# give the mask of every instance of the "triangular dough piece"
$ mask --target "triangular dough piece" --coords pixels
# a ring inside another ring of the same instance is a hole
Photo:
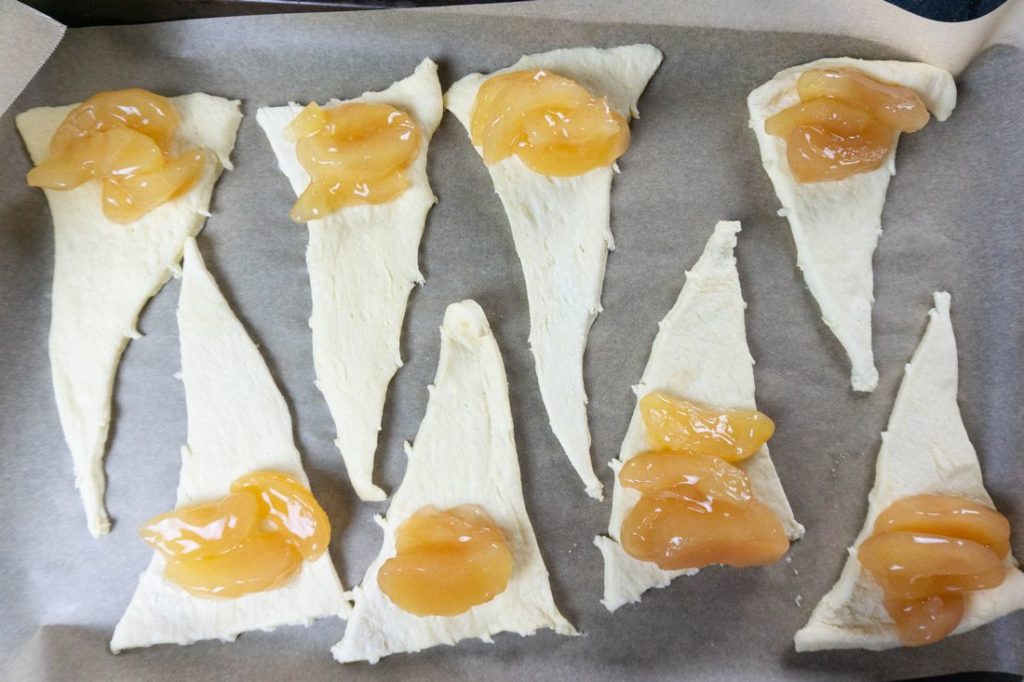
[[[687,274],[685,284],[674,307],[661,322],[641,382],[633,388],[639,398],[654,390],[665,390],[684,397],[716,405],[743,408],[755,408],[753,362],[746,339],[743,301],[734,253],[740,222],[718,222],[699,260]],[[698,570],[664,571],[651,562],[639,561],[628,555],[618,542],[622,521],[640,498],[639,492],[620,486],[617,476],[623,462],[649,449],[639,409],[635,408],[617,460],[610,462],[616,475],[608,537],[600,536],[594,539],[605,561],[605,590],[602,602],[610,612],[627,603],[637,602],[647,589],[665,587],[678,575],[694,575]],[[755,496],[778,516],[790,541],[801,538],[805,529],[796,521],[769,455],[765,446],[739,465],[751,479]]]
[[[515,156],[489,167],[494,186],[505,208],[525,277],[531,320],[530,342],[542,396],[553,431],[590,495],[601,500],[602,485],[593,472],[582,367],[586,341],[591,326],[601,308],[600,299],[608,251],[614,247],[610,224],[610,189],[614,168],[600,168],[576,177],[550,177],[533,172]],[[540,67],[580,82],[595,96],[607,96],[611,106],[627,117],[637,115],[637,101],[662,60],[662,53],[651,45],[636,45],[607,49],[585,48],[562,49],[524,57],[510,67],[489,75],[472,74],[455,83],[445,95],[445,104],[468,130],[478,88],[493,74]]]
[[[855,68],[876,79],[909,87],[916,92],[939,121],[946,120],[956,105],[956,88],[952,76],[944,70],[922,63],[828,58],[784,70],[749,94],[750,125],[757,138],[763,163],[782,206],[779,215],[787,217],[797,249],[798,263],[810,291],[820,306],[823,318],[849,356],[852,365],[851,384],[855,391],[871,392],[877,387],[878,375],[873,359],[871,324],[873,297],[872,257],[881,231],[881,215],[890,178],[895,172],[895,144],[887,161],[878,169],[837,181],[805,184],[795,180],[788,167],[785,140],[765,133],[765,119],[800,101],[795,84],[803,72],[816,69],[844,67]]]
[[[995,507],[984,486],[979,461],[965,429],[957,403],[958,367],[956,343],[949,315],[950,294],[943,292],[934,294],[935,307],[929,312],[930,322],[922,340],[906,369],[877,458],[875,484],[870,494],[865,524],[851,549],[839,580],[816,606],[807,625],[795,635],[796,651],[857,648],[880,650],[901,646],[894,626],[884,608],[881,587],[862,569],[855,550],[871,534],[878,515],[898,499],[919,494],[945,494],[966,497],[979,504]],[[993,589],[968,593],[963,618],[954,635],[969,631],[1024,607],[1024,574],[1019,569],[1011,551],[1005,559],[1009,570],[1005,582]]]
[[[505,372],[500,352],[482,309],[471,299],[448,306],[441,331],[442,339],[438,369],[423,420],[413,445],[406,444],[408,465],[404,480],[395,494],[386,518],[376,517],[384,532],[382,550],[368,569],[362,585],[354,590],[355,606],[342,640],[331,650],[339,662],[366,660],[372,663],[389,654],[414,651],[475,637],[490,642],[492,635],[508,630],[526,636],[544,627],[568,636],[576,632],[560,613],[553,602],[548,576],[523,500]],[[418,617],[398,608],[379,588],[376,576],[381,565],[395,554],[395,531],[416,510],[428,505],[444,509],[466,504],[481,504],[503,529],[514,553],[514,571],[506,590],[490,601],[455,617]]]
[[[236,477],[266,468],[286,471],[308,485],[294,441],[291,419],[285,402],[259,352],[228,305],[211,274],[206,269],[194,238],[185,244],[184,270],[178,312],[182,358],[182,371],[188,414],[188,444],[182,448],[182,467],[176,506],[196,504],[222,497]],[[163,577],[165,561],[156,551],[124,615],[116,626],[110,645],[112,652],[163,643],[187,644],[204,639],[232,640],[240,633],[252,630],[269,630],[282,625],[307,625],[317,617],[346,616],[351,609],[328,553],[313,562],[303,562],[300,572],[281,588],[233,599],[205,599],[192,596]]]
[[[436,63],[425,58],[411,75],[381,92],[370,92],[347,102],[387,103],[414,117],[423,134],[420,152],[407,173],[413,185],[397,199],[382,205],[352,206],[308,223],[309,241],[306,255],[312,295],[311,319],[316,385],[324,395],[337,429],[337,443],[353,486],[361,500],[383,500],[387,495],[371,481],[388,384],[402,363],[399,342],[409,294],[414,284],[424,282],[418,267],[418,251],[428,211],[436,201],[427,179],[426,164],[429,143],[443,113]],[[296,158],[295,143],[284,138],[284,129],[303,107],[293,103],[286,106],[258,109],[257,120],[267,135],[282,170],[297,196],[304,191],[310,179]],[[326,107],[343,103],[332,99]]]
[[[104,504],[105,479],[103,460],[111,416],[111,401],[116,371],[123,351],[129,340],[140,336],[135,326],[143,306],[178,269],[185,241],[201,231],[207,216],[214,185],[223,168],[231,169],[230,155],[242,116],[239,102],[200,93],[170,98],[182,119],[174,145],[179,148],[200,146],[212,151],[214,157],[194,187],[186,194],[159,207],[127,226],[111,222],[102,214],[99,182],[90,182],[70,191],[45,191],[55,228],[55,257],[49,351],[55,395],[62,429],[73,459],[76,485],[83,500],[90,534],[98,537],[109,532],[110,523]],[[18,115],[16,124],[35,164],[48,157],[52,135],[75,105],[37,108]]]

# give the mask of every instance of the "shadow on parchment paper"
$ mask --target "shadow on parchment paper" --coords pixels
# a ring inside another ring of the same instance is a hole
[[[425,255],[427,242],[435,220],[435,213],[442,199],[438,194],[436,182],[431,181],[431,189],[438,200],[428,212],[416,259],[424,282],[414,284],[410,292],[405,316],[402,321],[399,348],[403,366],[399,367],[387,388],[372,476],[374,483],[383,489],[387,495],[380,512],[383,516],[401,481],[389,481],[384,461],[385,457],[397,456],[405,460],[405,441],[412,442],[414,433],[400,434],[400,438],[389,440],[388,436],[398,429],[398,413],[390,407],[402,398],[402,389],[396,377],[415,354],[413,350],[415,346],[411,329],[410,311],[418,308],[417,302],[427,282],[444,273],[432,273],[428,267],[428,260]],[[427,177],[432,179],[444,172],[437,165],[437,155],[427,154]],[[444,59],[434,59],[438,69],[438,77],[441,83],[448,82],[447,65]],[[380,91],[387,88],[386,84],[366,86],[366,91]],[[354,97],[357,93],[338,93],[340,100]],[[452,117],[442,116],[438,129]],[[438,135],[436,129],[430,145]]]
[[[114,656],[108,649],[110,633],[92,628],[61,626],[43,626],[8,659],[0,672],[2,679],[31,681],[100,680],[107,682],[134,682],[153,678],[160,670],[175,669],[176,678],[192,682],[228,679],[224,670],[231,669],[230,679],[293,679],[300,667],[304,674],[314,673],[323,679],[340,668],[325,650],[339,634],[340,619],[321,619],[307,630],[299,626],[275,630],[276,639],[286,636],[318,639],[323,647],[323,655],[317,658],[289,649],[280,650],[271,640],[272,634],[259,632],[244,634],[249,645],[244,652],[237,649],[237,643],[207,641],[189,646],[163,645],[141,651],[128,651]]]
[[[50,257],[53,246],[52,232],[48,242],[37,238],[32,224],[22,218],[33,212],[49,213],[41,191],[24,195],[11,205],[3,207],[0,213],[0,225],[12,226],[4,231],[3,248],[15,254],[19,262],[24,263],[24,267],[31,267],[27,264]]]
[[[940,182],[983,203],[985,220],[999,227],[999,239],[981,239],[968,227],[978,216],[967,207],[953,203],[953,218],[966,228],[947,244],[949,249],[972,258],[990,286],[963,287],[954,292],[953,311],[970,309],[980,317],[971,323],[953,321],[960,342],[963,333],[971,334],[971,345],[960,345],[961,369],[960,405],[971,439],[979,453],[986,482],[1021,480],[1021,449],[1009,447],[999,434],[1000,423],[1024,424],[1024,381],[993,381],[985,373],[1003,357],[1020,357],[1024,343],[1024,300],[1015,286],[1015,268],[1024,258],[1020,196],[1024,181],[1024,164],[1020,155],[1019,106],[1024,100],[1024,79],[1015,76],[1024,73],[1024,52],[1008,46],[996,46],[982,53],[963,74],[958,109],[948,123],[956,124],[950,134],[963,140],[966,153],[957,159],[961,172],[955,167],[940,168]],[[1008,490],[998,486],[989,488],[997,507],[1011,519],[1024,519],[1024,501],[1019,488]],[[1016,523],[1013,536],[1018,558],[1024,548],[1024,524]],[[993,144],[1018,151],[1004,157],[991,155],[984,146]],[[987,98],[984,93],[1001,89],[1002,98]]]
[[[300,626],[279,629],[271,633],[255,632],[242,634],[245,644],[207,641],[186,646],[166,645],[114,655],[108,651],[109,633],[91,628],[64,626],[43,626],[5,660],[0,668],[0,679],[30,682],[63,682],[71,680],[102,680],[106,682],[134,682],[159,678],[161,671],[174,670],[175,679],[197,682],[250,679],[255,680],[317,679],[374,680],[382,676],[424,682],[476,681],[481,678],[472,672],[487,659],[497,658],[506,671],[515,670],[528,655],[523,650],[505,647],[503,652],[476,640],[460,645],[459,660],[452,661],[452,647],[440,647],[417,654],[390,657],[375,666],[363,663],[342,666],[333,660],[327,649],[340,637],[341,620],[321,619],[307,629]],[[282,638],[316,642],[320,648],[314,656],[301,647],[281,647]],[[535,637],[541,647],[563,637],[543,632]]]

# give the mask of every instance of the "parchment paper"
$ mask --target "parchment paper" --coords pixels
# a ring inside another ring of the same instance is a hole
[[[960,356],[962,410],[997,506],[1012,519],[1018,556],[1024,546],[1023,334],[1021,213],[1024,59],[1017,48],[995,45],[975,58],[959,78],[960,104],[949,121],[903,137],[876,259],[875,351],[881,378],[878,390],[867,398],[850,393],[846,358],[823,324],[795,266],[794,246],[747,127],[746,94],[781,68],[824,56],[905,57],[899,50],[844,37],[590,21],[556,22],[534,17],[404,11],[243,18],[69,31],[54,56],[0,122],[0,350],[0,679],[618,679],[641,675],[651,678],[891,678],[980,669],[1019,672],[1024,668],[1024,613],[923,650],[794,654],[791,637],[836,578],[862,520],[880,438],[905,364],[921,336],[932,290],[950,289]],[[806,536],[781,563],[763,569],[706,569],[611,615],[599,603],[603,565],[591,539],[606,528],[609,504],[587,499],[548,427],[529,354],[526,295],[508,226],[484,167],[457,122],[446,115],[432,145],[429,172],[440,202],[432,211],[420,255],[427,283],[412,294],[402,345],[407,364],[396,376],[388,400],[375,480],[393,492],[406,466],[400,445],[417,431],[437,361],[441,317],[447,303],[472,296],[487,312],[507,363],[526,496],[559,606],[585,637],[499,635],[494,646],[473,641],[367,665],[338,666],[327,651],[345,631],[341,620],[181,648],[172,645],[111,657],[106,642],[151,554],[134,532],[140,522],[173,506],[185,420],[175,317],[179,283],[171,281],[147,308],[119,372],[107,468],[114,532],[99,541],[88,536],[54,407],[46,351],[53,260],[52,227],[42,193],[23,184],[30,163],[14,128],[13,114],[32,107],[77,102],[97,91],[138,85],[169,95],[199,91],[243,99],[245,114],[234,159],[237,169],[222,176],[200,246],[232,305],[262,350],[293,411],[295,431],[313,487],[336,528],[331,551],[346,587],[357,583],[378,549],[381,534],[371,518],[387,506],[357,501],[332,442],[335,429],[312,377],[304,228],[287,220],[293,197],[253,116],[258,105],[353,96],[407,75],[424,55],[440,62],[443,86],[468,72],[503,67],[525,53],[576,45],[610,46],[650,41],[667,56],[641,101],[632,144],[613,187],[613,227],[618,248],[609,258],[602,313],[593,328],[585,367],[597,469],[606,485],[634,400],[630,387],[642,372],[658,320],[667,312],[717,219],[742,219],[738,256],[761,407],[778,423],[772,454]]]
[[[15,0],[0,0],[0,77],[0,114],[4,113],[49,57],[65,32],[65,26],[45,15]]]

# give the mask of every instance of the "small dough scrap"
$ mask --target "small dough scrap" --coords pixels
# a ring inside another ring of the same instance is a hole
[[[355,491],[363,501],[385,500],[385,492],[371,482],[375,455],[388,384],[402,363],[399,342],[409,294],[414,284],[424,282],[418,266],[418,252],[427,214],[436,201],[426,174],[427,146],[442,117],[442,96],[435,62],[425,58],[411,75],[380,92],[369,92],[349,101],[330,100],[326,109],[350,102],[383,103],[410,114],[423,132],[420,153],[406,172],[412,186],[387,204],[350,206],[308,223],[309,241],[306,255],[312,295],[311,327],[316,384],[324,396],[337,429],[336,441]],[[298,161],[294,142],[285,138],[284,129],[303,108],[295,102],[286,106],[260,108],[256,115],[295,194],[300,196],[309,183],[309,176]]]
[[[873,254],[881,232],[881,215],[890,178],[895,172],[895,143],[886,162],[876,170],[853,175],[843,180],[814,183],[800,183],[793,177],[786,159],[786,141],[765,132],[764,124],[769,117],[799,102],[796,85],[801,74],[810,70],[833,68],[854,68],[880,81],[898,84],[914,90],[938,121],[946,121],[956,105],[956,87],[952,76],[944,70],[924,63],[828,58],[783,70],[772,79],[751,92],[748,98],[750,123],[759,144],[762,161],[782,206],[779,214],[787,216],[797,249],[798,263],[811,294],[819,304],[824,321],[844,348],[851,361],[851,385],[855,391],[872,392],[879,382],[872,349],[871,315],[873,300]]]
[[[530,342],[542,397],[553,431],[590,496],[601,500],[603,487],[593,471],[582,367],[588,331],[601,308],[600,299],[608,251],[614,247],[610,224],[610,191],[614,168],[604,167],[573,177],[549,177],[528,169],[515,155],[488,168],[507,215],[524,273],[531,319]],[[473,73],[456,82],[445,95],[445,104],[468,130],[478,88],[491,76],[509,71],[544,68],[580,83],[596,96],[607,96],[611,107],[626,117],[637,116],[637,101],[663,59],[662,53],[653,46],[640,44],[609,49],[573,48],[526,56],[510,67],[488,75]]]
[[[99,537],[110,531],[110,521],[103,502],[106,484],[103,463],[111,417],[111,401],[117,367],[128,340],[140,337],[135,324],[144,305],[178,269],[185,241],[199,233],[208,217],[213,188],[224,167],[231,170],[230,156],[242,117],[239,101],[198,93],[171,98],[181,120],[173,145],[176,150],[200,146],[214,153],[191,191],[154,209],[129,225],[112,222],[102,212],[100,182],[88,182],[70,191],[43,190],[50,206],[55,232],[55,257],[49,351],[53,384],[61,426],[73,460],[75,481],[83,502],[90,534]],[[35,164],[48,158],[51,138],[76,105],[36,108],[20,114],[15,123]]]
[[[932,494],[959,496],[995,508],[985,487],[977,455],[965,429],[957,402],[958,366],[956,343],[950,318],[950,294],[937,291],[926,332],[905,371],[877,458],[875,483],[870,495],[865,524],[852,546],[839,580],[816,606],[807,625],[794,635],[797,652],[855,648],[883,650],[902,646],[894,624],[883,607],[883,592],[868,572],[862,570],[856,555],[857,547],[872,534],[876,518],[895,501],[911,495]],[[1011,551],[1005,559],[1008,570],[1005,581],[996,588],[967,593],[963,617],[953,635],[969,631],[1024,607],[1024,577]]]
[[[177,507],[202,503],[222,497],[236,478],[259,469],[282,470],[309,486],[293,438],[292,422],[285,402],[257,348],[231,310],[205,265],[194,239],[185,243],[184,268],[178,314],[182,355],[182,369],[188,415],[188,445],[182,448],[182,468],[177,497]],[[206,599],[193,596],[164,578],[165,559],[156,551],[115,631],[109,646],[112,652],[164,643],[186,644],[205,639],[233,640],[240,633],[256,629],[269,630],[282,625],[308,625],[318,617],[349,615],[350,605],[327,552],[314,562],[304,561],[298,574],[282,587],[233,599]]]
[[[331,651],[339,663],[365,660],[373,663],[390,654],[417,651],[440,644],[452,645],[463,639],[475,637],[490,643],[492,635],[508,630],[527,637],[543,627],[568,636],[577,633],[553,603],[548,576],[523,499],[505,371],[500,353],[484,313],[476,302],[469,300],[449,305],[444,318],[439,364],[425,414],[413,445],[406,444],[409,466],[385,518],[376,517],[384,532],[382,551],[369,567],[361,586],[354,590],[355,606],[343,638]],[[514,571],[506,589],[490,601],[454,617],[418,617],[397,607],[379,588],[376,575],[384,562],[395,555],[396,528],[418,509],[428,505],[446,509],[466,504],[480,504],[502,529],[514,555]]]
[[[743,301],[734,253],[740,222],[720,221],[700,258],[686,276],[685,284],[674,307],[661,322],[641,382],[633,387],[638,399],[655,390],[662,390],[697,401],[732,408],[756,408],[753,363],[746,339]],[[616,474],[608,535],[594,538],[605,562],[605,588],[602,602],[610,612],[625,604],[639,601],[646,590],[667,586],[676,576],[697,574],[696,568],[667,572],[651,562],[640,561],[628,555],[619,543],[621,525],[626,515],[641,498],[638,491],[620,486],[617,475],[625,461],[649,449],[638,405],[634,411],[617,460],[610,462]],[[750,477],[755,495],[778,516],[789,540],[794,541],[803,536],[804,528],[796,521],[765,444],[749,458],[737,464]]]

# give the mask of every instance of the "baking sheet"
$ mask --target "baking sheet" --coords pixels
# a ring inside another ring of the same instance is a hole
[[[4,113],[51,54],[66,30],[63,25],[47,16],[15,0],[0,0],[0,64],[5,65],[0,71],[0,114]]]
[[[863,518],[880,436],[906,364],[923,331],[932,290],[950,289],[960,352],[960,402],[993,498],[1014,525],[1018,557],[1024,544],[1024,436],[1024,353],[1024,245],[1019,236],[1024,168],[1017,150],[1023,133],[1024,58],[1017,48],[996,45],[979,55],[959,77],[960,103],[950,120],[903,138],[883,222],[886,229],[876,255],[875,351],[881,378],[877,392],[867,397],[850,393],[846,358],[823,324],[795,266],[794,246],[746,125],[745,95],[780,69],[823,56],[907,57],[891,47],[836,36],[476,15],[468,11],[329,14],[208,20],[134,27],[70,30],[53,57],[0,122],[0,350],[0,570],[0,677],[7,679],[219,679],[224,677],[330,679],[613,679],[640,674],[653,678],[891,678],[980,669],[1020,672],[1024,669],[1024,613],[924,650],[795,654],[791,637],[836,578]],[[585,368],[597,470],[605,484],[634,404],[630,387],[641,374],[657,327],[718,219],[742,219],[738,254],[760,405],[778,424],[771,452],[796,514],[808,531],[783,562],[762,569],[709,569],[609,615],[600,604],[603,563],[591,539],[605,531],[610,503],[589,500],[548,428],[527,346],[528,320],[525,290],[508,226],[486,171],[455,118],[446,115],[431,147],[429,173],[437,197],[420,252],[427,284],[413,291],[402,341],[405,362],[389,392],[375,480],[393,492],[406,466],[401,444],[415,434],[437,363],[440,321],[446,304],[472,296],[488,313],[507,365],[525,492],[558,605],[584,637],[499,635],[492,646],[477,641],[341,668],[327,651],[345,631],[342,620],[243,636],[233,644],[214,642],[109,655],[106,642],[151,554],[133,532],[140,522],[172,506],[186,426],[174,312],[180,285],[174,280],[148,305],[118,374],[107,468],[113,532],[99,541],[88,536],[53,403],[46,352],[53,253],[51,221],[42,194],[23,185],[30,163],[13,126],[13,114],[35,106],[74,103],[97,91],[137,85],[169,95],[198,91],[242,99],[245,113],[231,171],[222,176],[200,247],[235,310],[263,352],[292,409],[296,435],[314,489],[334,524],[331,553],[346,587],[356,584],[378,550],[381,533],[371,518],[387,506],[357,501],[333,444],[334,426],[313,381],[304,228],[287,220],[293,196],[253,115],[258,105],[357,95],[407,75],[424,55],[439,61],[443,87],[469,71],[499,69],[526,53],[567,46],[609,46],[650,41],[666,58],[640,102],[641,114],[613,190],[612,217],[617,249],[609,257],[602,312],[591,333]]]

